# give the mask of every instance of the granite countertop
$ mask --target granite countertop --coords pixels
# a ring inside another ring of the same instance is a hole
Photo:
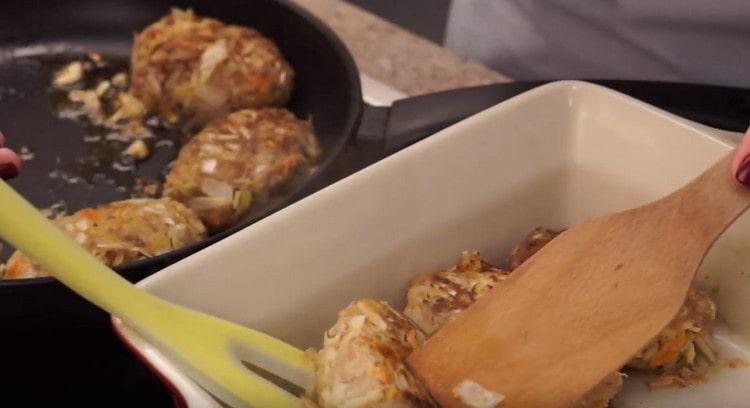
[[[511,81],[507,77],[490,69],[479,63],[460,57],[443,47],[416,35],[364,10],[340,0],[294,0],[325,22],[334,30],[347,46],[361,71],[369,76],[409,95],[416,95],[464,87]]]

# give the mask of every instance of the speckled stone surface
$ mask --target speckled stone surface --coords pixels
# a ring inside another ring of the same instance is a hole
[[[339,0],[293,0],[317,16],[331,27],[346,44],[362,72],[409,95],[416,95],[463,87],[510,81],[510,79],[476,62],[457,56],[445,48],[420,37],[357,7]]]

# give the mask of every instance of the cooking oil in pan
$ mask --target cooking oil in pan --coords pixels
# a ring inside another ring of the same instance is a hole
[[[156,116],[121,123],[108,120],[115,115],[118,97],[126,101],[128,84],[128,66],[126,60],[105,59],[97,54],[88,53],[84,58],[62,58],[48,62],[59,75],[74,68],[81,72],[80,79],[73,81],[70,85],[54,86],[50,89],[55,113],[59,118],[77,121],[84,125],[83,150],[80,155],[59,165],[50,175],[71,184],[80,183],[94,184],[103,182],[112,185],[117,190],[132,197],[155,196],[160,194],[164,173],[169,163],[188,136],[178,128],[164,124]],[[132,146],[141,153],[129,153]]]

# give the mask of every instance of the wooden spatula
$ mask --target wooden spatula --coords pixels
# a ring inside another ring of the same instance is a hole
[[[618,369],[666,326],[679,310],[697,270],[713,242],[750,206],[750,191],[741,186],[730,176],[730,154],[685,187],[649,205],[593,219],[571,228],[552,241],[498,286],[431,337],[424,347],[410,356],[408,364],[442,407],[468,407],[459,396],[460,384],[473,384],[475,389],[506,397],[501,407],[570,407],[607,375]]]

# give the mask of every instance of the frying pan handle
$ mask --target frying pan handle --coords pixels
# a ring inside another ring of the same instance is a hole
[[[503,101],[546,83],[538,80],[538,82],[517,82],[465,88],[407,98],[394,102],[389,113],[384,135],[386,153],[390,154],[483,110]]]
[[[384,139],[386,154],[390,154],[461,120],[501,102],[551,81],[525,81],[466,88],[407,98],[394,102],[390,108],[366,107],[359,139]],[[667,82],[623,80],[588,80],[631,96],[678,115],[715,128],[736,132],[744,131],[750,118],[750,89],[733,88],[720,86]]]

